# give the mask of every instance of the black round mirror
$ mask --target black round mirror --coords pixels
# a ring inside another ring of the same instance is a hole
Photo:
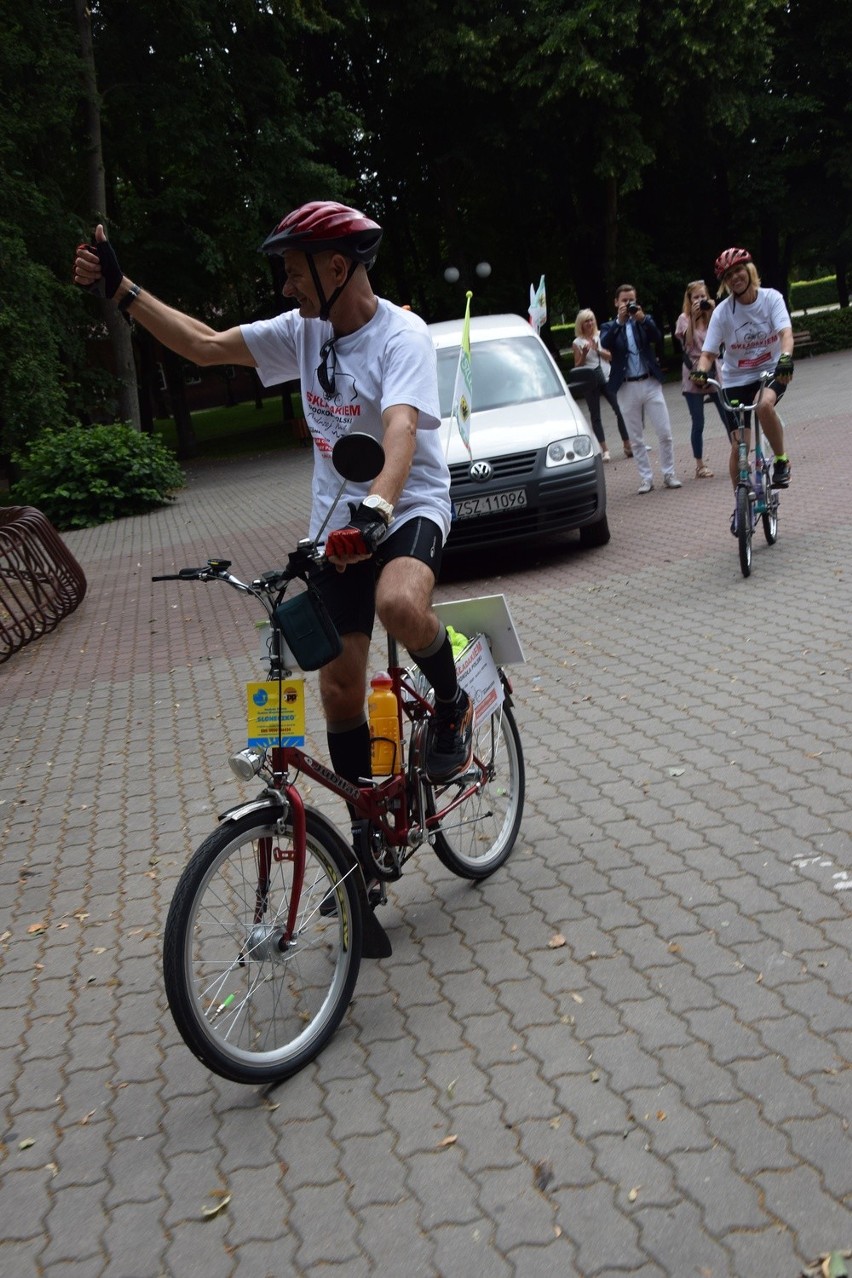
[[[372,480],[381,471],[384,464],[384,450],[381,444],[371,435],[361,432],[352,432],[337,441],[332,449],[332,461],[335,468],[342,477],[352,482],[363,483]]]

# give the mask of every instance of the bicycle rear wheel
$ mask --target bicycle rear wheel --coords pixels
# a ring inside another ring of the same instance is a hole
[[[434,850],[443,864],[460,877],[476,880],[484,879],[505,863],[513,849],[522,819],[525,795],[525,771],[520,737],[511,709],[505,703],[503,708],[474,730],[474,759],[482,766],[483,784],[440,820],[434,840]],[[472,773],[457,781],[444,786],[430,785],[428,796],[429,815],[439,813],[472,786]]]
[[[737,509],[737,529],[739,557],[742,574],[747,577],[751,574],[752,552],[752,538],[753,526],[749,487],[741,483],[737,489],[736,501]]]
[[[223,824],[199,846],[178,882],[166,923],[163,954],[165,988],[174,1021],[187,1046],[213,1072],[236,1082],[258,1084],[288,1078],[315,1057],[328,1042],[349,1006],[361,959],[362,921],[354,871],[340,836],[324,818],[308,809],[306,863],[293,940],[282,943],[293,889],[292,827],[288,819],[279,824],[280,809],[272,805]],[[318,906],[331,899],[335,912],[323,918]]]

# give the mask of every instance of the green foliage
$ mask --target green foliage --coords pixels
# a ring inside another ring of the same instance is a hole
[[[75,425],[63,430],[45,429],[26,454],[19,454],[14,458],[21,468],[21,478],[11,489],[17,502],[39,508],[58,529],[89,527],[120,517],[141,513],[168,502],[173,492],[183,486],[184,476],[172,453],[157,439],[140,434],[127,425],[117,423],[88,427]]]
[[[836,276],[828,276],[819,279],[794,282],[790,288],[790,300],[791,308],[797,310],[836,304],[838,300]]]
[[[45,424],[62,425],[65,420],[65,397],[61,356],[62,332],[56,321],[61,309],[56,282],[48,270],[29,259],[23,240],[14,229],[0,223],[0,275],[2,294],[0,309],[0,451],[7,454],[34,438]],[[33,297],[41,298],[43,304],[37,307],[32,304]]]
[[[807,317],[807,329],[816,343],[816,353],[821,353],[852,348],[852,307],[847,309],[820,313],[816,315]],[[803,321],[794,321],[794,331]]]

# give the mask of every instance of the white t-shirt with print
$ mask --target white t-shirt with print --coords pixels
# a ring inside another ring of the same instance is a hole
[[[777,290],[760,287],[754,302],[747,306],[729,295],[715,309],[710,319],[704,343],[705,351],[719,352],[724,344],[724,354],[721,362],[721,381],[725,388],[744,385],[757,379],[761,372],[774,368],[781,353],[780,331],[793,326],[782,296]]]
[[[242,335],[256,363],[258,375],[265,386],[299,378],[306,421],[315,444],[310,536],[315,537],[337,494],[341,482],[330,458],[335,442],[352,431],[366,432],[381,442],[383,437],[382,411],[391,406],[404,403],[418,410],[415,454],[405,488],[394,510],[392,532],[419,515],[430,519],[441,528],[445,539],[450,525],[449,473],[439,434],[440,412],[438,397],[436,355],[424,321],[416,315],[380,298],[375,316],[359,330],[335,340],[335,395],[326,397],[317,378],[321,347],[333,334],[332,323],[315,319],[303,320],[295,309],[270,319],[240,326]],[[370,490],[370,484],[347,484],[326,531],[345,526],[349,518],[347,502],[359,503]]]

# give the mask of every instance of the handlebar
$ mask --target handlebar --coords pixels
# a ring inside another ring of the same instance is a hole
[[[321,562],[322,552],[313,541],[306,539],[299,543],[298,549],[290,554],[288,567],[264,572],[252,582],[244,582],[228,572],[232,561],[222,558],[210,558],[205,566],[181,568],[177,573],[152,576],[151,582],[170,581],[221,581],[242,592],[253,594],[271,611],[270,597],[283,594],[288,584],[295,579],[307,580],[307,573],[310,566]]]
[[[760,387],[754,401],[750,404],[743,404],[738,401],[731,401],[725,389],[719,381],[711,377],[707,377],[707,384],[716,387],[720,394],[720,398],[725,407],[733,411],[749,413],[756,411],[766,386],[774,378],[774,371],[765,371],[759,375]]]

